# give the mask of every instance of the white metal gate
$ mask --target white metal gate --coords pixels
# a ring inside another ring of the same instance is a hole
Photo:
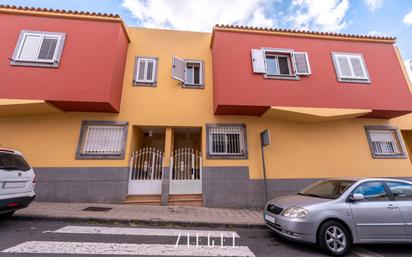
[[[130,173],[128,189],[128,194],[131,195],[139,194],[143,195],[156,194],[161,194],[162,181],[164,164],[163,160],[164,156],[163,152],[154,148],[147,147],[139,150],[132,154],[130,162]]]
[[[181,148],[176,150],[175,150],[170,163],[170,183],[169,194],[202,194],[202,160],[201,153],[193,149],[189,148]]]

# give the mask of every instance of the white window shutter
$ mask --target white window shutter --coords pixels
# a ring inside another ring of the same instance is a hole
[[[200,83],[198,84],[203,85],[204,85],[204,64],[202,60],[199,64],[199,78],[200,82],[199,80]]]
[[[342,78],[352,78],[352,72],[351,70],[348,56],[338,55],[339,56],[336,56],[337,67],[338,65],[339,76]]]
[[[37,58],[38,49],[39,49],[41,43],[42,37],[41,35],[27,34],[25,34],[24,37],[17,59],[23,61],[35,61]]]
[[[361,56],[351,56],[350,59],[351,64],[353,72],[353,76],[357,78],[366,79],[367,79],[367,77]]]
[[[294,58],[296,75],[310,75],[311,73],[310,65],[309,63],[308,54],[305,52],[294,52]]]
[[[122,150],[124,138],[124,134],[125,126],[117,126],[91,125],[87,125],[85,131],[85,137],[82,152],[84,154],[121,154]]]
[[[175,56],[173,56],[172,63],[172,78],[182,82],[184,83],[185,81],[185,72],[186,64],[184,60],[179,58]]]
[[[265,51],[263,50],[257,49],[253,49],[251,50],[252,60],[253,72],[256,73],[266,73],[265,60]]]

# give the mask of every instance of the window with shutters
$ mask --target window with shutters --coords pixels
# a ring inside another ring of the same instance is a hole
[[[157,69],[157,64],[158,60],[157,58],[149,57],[136,57],[134,85],[138,85],[149,86],[154,86],[156,85]]]
[[[100,121],[83,121],[80,136],[76,157],[79,159],[94,159],[98,158],[107,159],[123,159],[124,157],[126,140],[127,135],[128,122]]]
[[[247,158],[246,129],[244,124],[207,124],[207,153],[209,158],[237,158],[242,159]]]
[[[354,53],[341,53],[333,52],[332,55],[338,81],[343,82],[370,83],[370,79],[362,54]]]
[[[386,126],[366,126],[365,128],[371,152],[373,158],[406,158],[405,148],[404,143],[398,129],[394,127]]]
[[[260,49],[252,49],[252,59],[253,73],[259,73],[264,74],[265,78],[298,79],[300,75],[301,76],[310,75],[311,73],[308,55],[306,52],[296,52],[292,49],[280,49],[262,48]]]
[[[189,88],[204,88],[204,74],[203,61],[197,60],[182,59],[175,56],[173,56],[172,63],[172,78],[177,80],[181,83],[182,87]]]
[[[53,67],[58,67],[59,65],[65,38],[65,33],[32,31],[22,30],[20,33],[15,49],[12,56],[10,64],[13,65],[30,66]]]

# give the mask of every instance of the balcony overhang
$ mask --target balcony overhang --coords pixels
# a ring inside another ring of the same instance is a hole
[[[34,100],[12,99],[0,99],[0,117],[11,116],[37,115],[44,114],[54,114],[62,112],[62,110],[44,100]]]
[[[309,123],[323,122],[330,121],[346,119],[355,118],[372,112],[372,110],[366,109],[351,109],[329,108],[318,108],[296,107],[284,107],[272,106],[266,110],[262,117],[266,118],[283,120],[296,122]]]

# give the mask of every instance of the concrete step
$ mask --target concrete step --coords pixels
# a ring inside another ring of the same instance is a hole
[[[150,205],[160,205],[161,201],[161,196],[159,195],[128,195],[123,203],[126,204],[131,204]]]
[[[203,198],[202,194],[186,194],[182,195],[169,195],[169,199],[168,201],[170,206],[186,206],[201,207],[203,204]]]

